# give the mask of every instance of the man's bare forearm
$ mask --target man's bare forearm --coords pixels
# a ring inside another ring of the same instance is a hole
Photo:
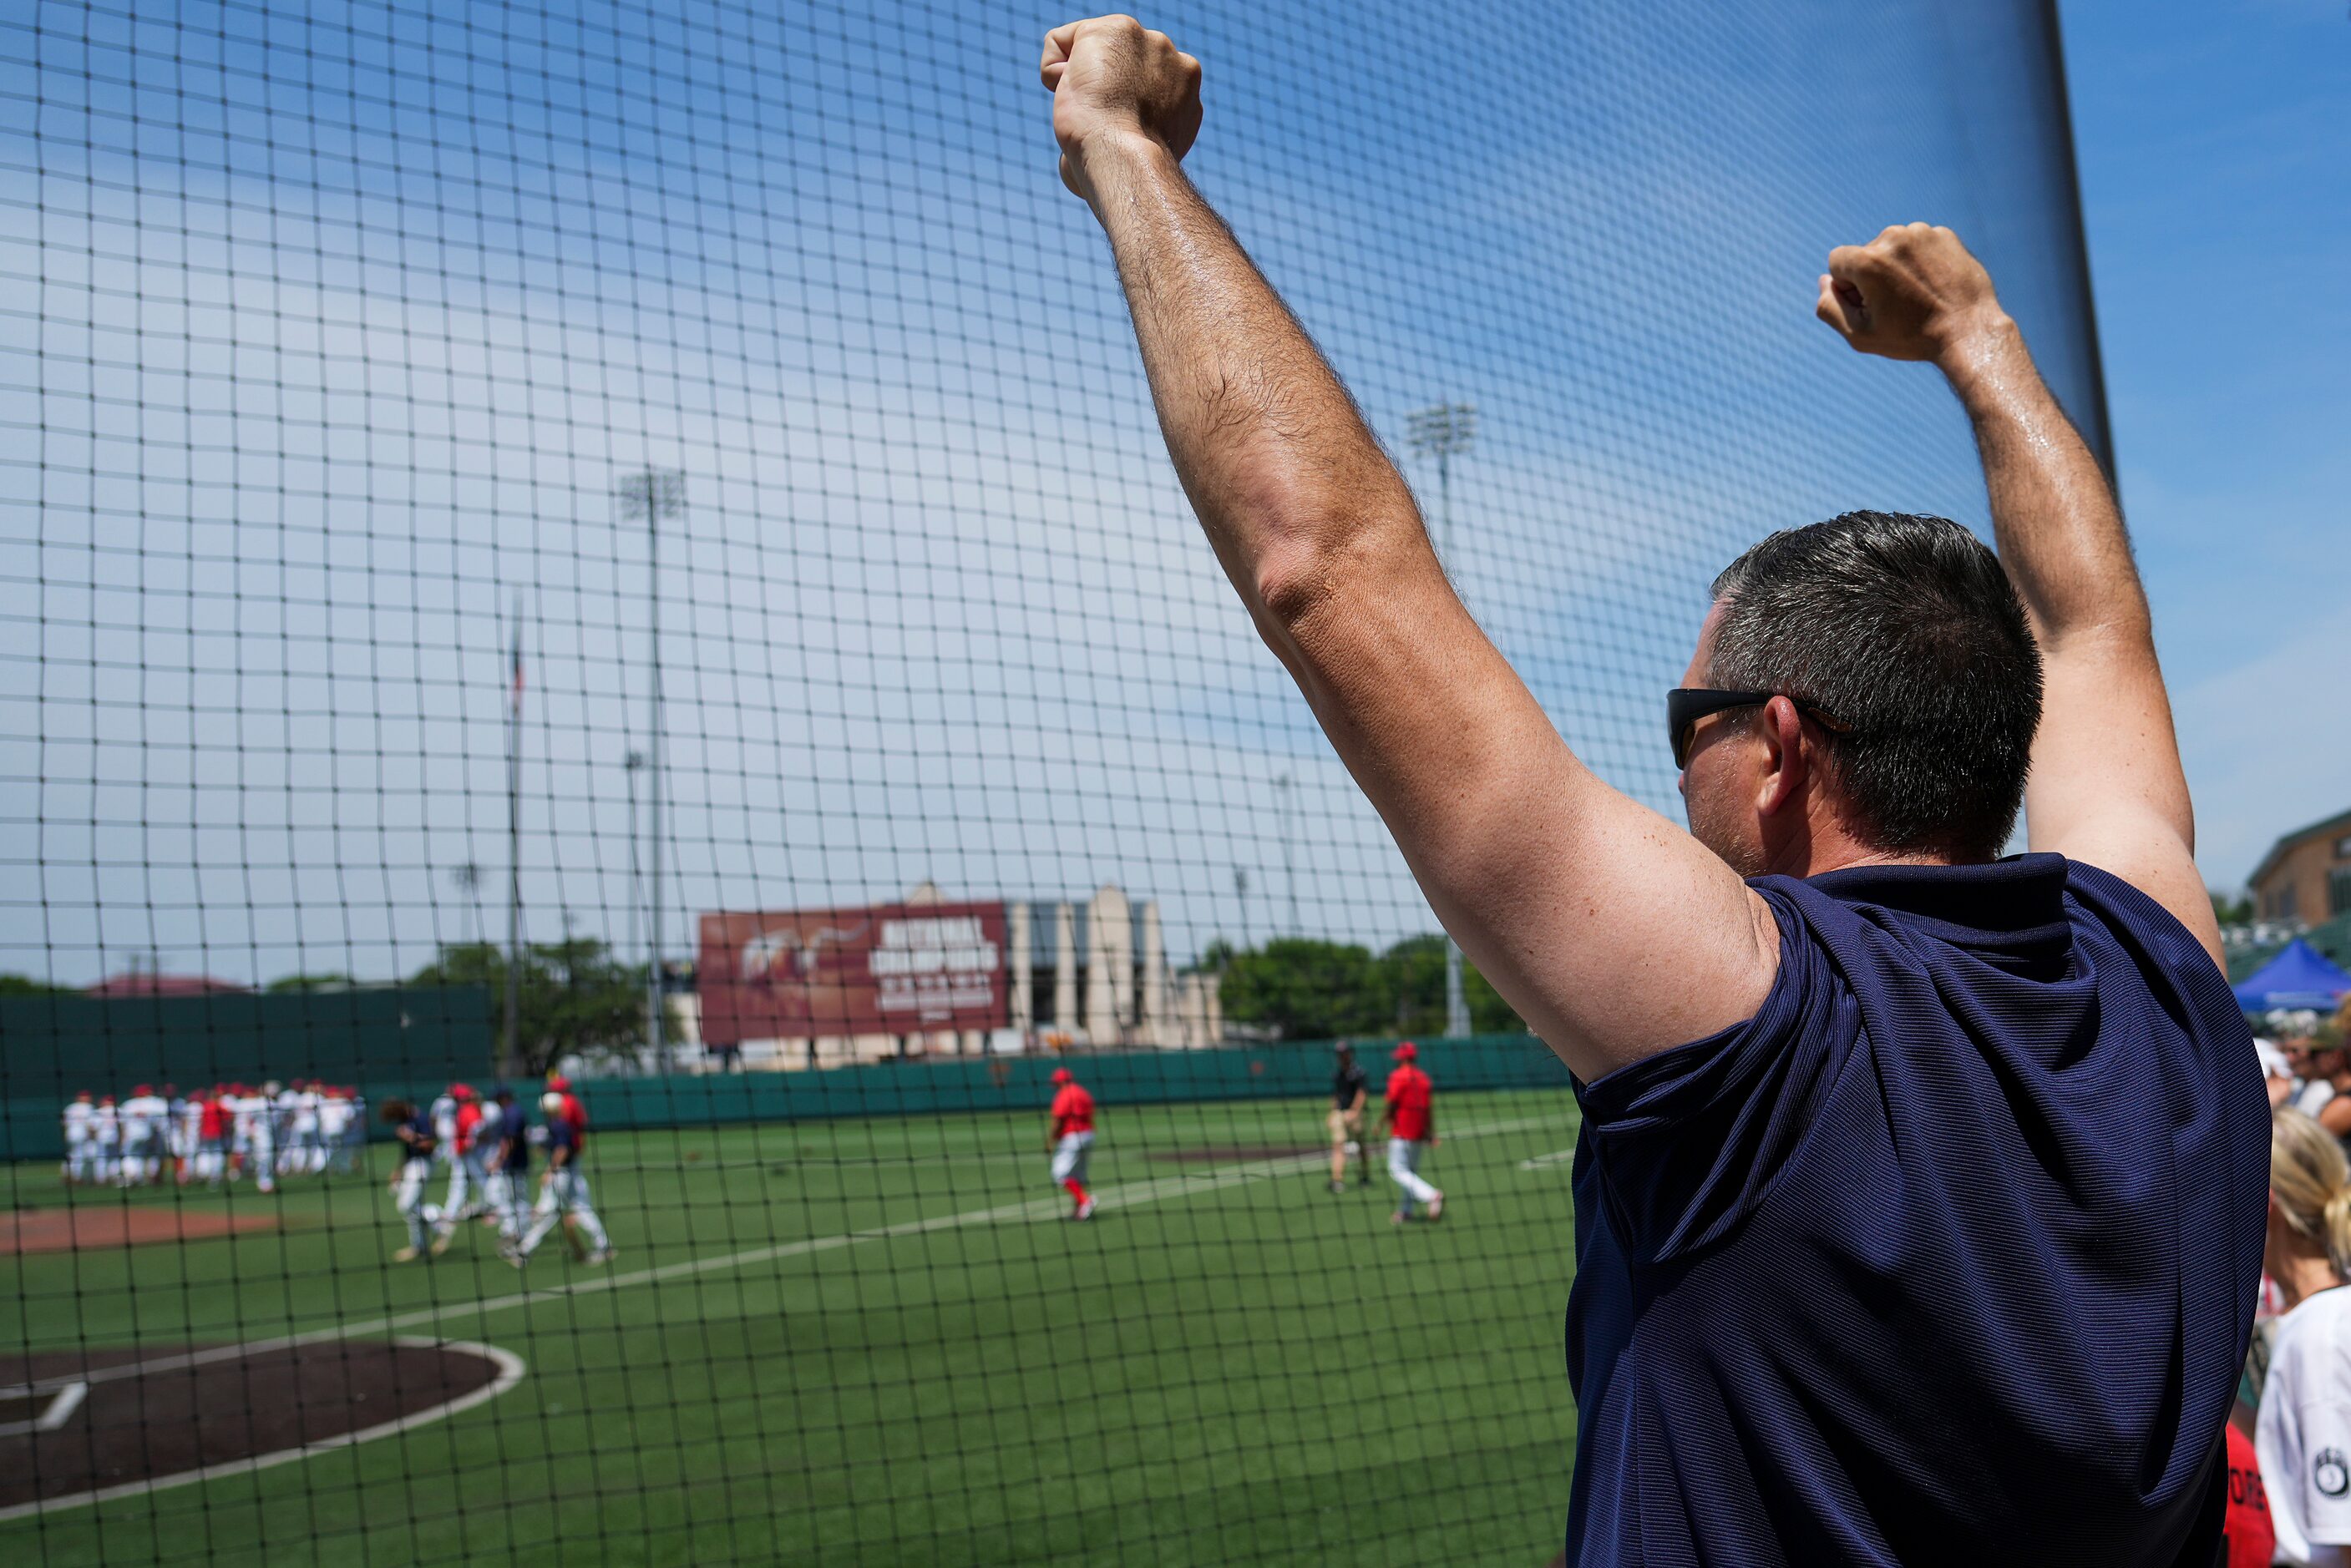
[[[1254,615],[1280,647],[1280,628],[1320,603],[1359,565],[1383,570],[1438,571],[1408,490],[1315,346],[1165,148],[1138,136],[1090,145],[1085,155],[1095,211],[1112,244],[1165,436],[1180,480],[1224,566]]]
[[[2013,321],[2001,313],[1972,326],[1937,358],[1971,421],[1983,465],[1999,554],[2025,604],[2043,649],[2054,653],[2078,636],[2152,642],[2147,607],[2112,489],[2094,456],[2043,382]]]

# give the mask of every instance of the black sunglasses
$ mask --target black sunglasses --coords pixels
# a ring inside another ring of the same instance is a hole
[[[1686,769],[1695,727],[1702,718],[1731,709],[1761,705],[1784,693],[1765,691],[1678,688],[1667,692],[1667,717],[1674,760],[1677,770]],[[1789,698],[1799,711],[1834,733],[1850,732],[1851,726],[1834,718],[1803,699]]]

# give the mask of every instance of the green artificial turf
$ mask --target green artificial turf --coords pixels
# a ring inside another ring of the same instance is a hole
[[[132,1202],[279,1215],[281,1229],[175,1245],[0,1260],[0,1345],[40,1350],[242,1342],[325,1330],[486,1341],[524,1357],[529,1376],[491,1403],[394,1436],[256,1472],[0,1524],[0,1566],[179,1561],[364,1563],[1544,1563],[1558,1547],[1573,1441],[1560,1329],[1572,1262],[1569,1095],[1536,1092],[1440,1097],[1442,1144],[1424,1168],[1449,1197],[1443,1222],[1392,1228],[1390,1183],[1329,1195],[1320,1160],[1235,1155],[1179,1163],[1176,1152],[1318,1145],[1322,1106],[1296,1100],[1105,1109],[1092,1173],[1102,1211],[1087,1226],[1061,1222],[1040,1116],[928,1117],[618,1134],[594,1138],[586,1168],[621,1256],[608,1272],[576,1267],[551,1239],[522,1280],[471,1226],[440,1262],[400,1266],[382,1148],[368,1178],[291,1179],[281,1194],[67,1191],[47,1167],[11,1170],[15,1207]]]

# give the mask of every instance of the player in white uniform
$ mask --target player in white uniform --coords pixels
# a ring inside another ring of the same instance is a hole
[[[509,1087],[501,1084],[496,1088],[491,1105],[486,1108],[480,1137],[486,1148],[485,1196],[503,1244],[518,1243],[528,1221],[529,1129]]]
[[[85,1184],[91,1181],[96,1162],[96,1147],[94,1122],[96,1108],[90,1092],[81,1090],[65,1107],[62,1117],[66,1153],[63,1176],[69,1184]]]
[[[342,1148],[337,1152],[338,1168],[348,1171],[355,1171],[360,1168],[364,1159],[368,1103],[363,1093],[354,1086],[344,1091],[350,1106],[350,1125]]]
[[[402,1147],[401,1157],[391,1181],[396,1210],[407,1226],[408,1244],[394,1253],[394,1262],[410,1262],[426,1254],[443,1220],[440,1210],[426,1199],[436,1143],[429,1118],[417,1115],[409,1104],[395,1097],[385,1102],[381,1113]]]
[[[339,1089],[329,1086],[319,1091],[317,1097],[318,1147],[315,1152],[314,1174],[323,1174],[333,1161],[340,1169],[343,1151],[349,1142],[353,1111],[352,1102]]]
[[[121,1133],[120,1110],[113,1096],[104,1096],[99,1098],[93,1113],[92,1130],[95,1157],[92,1179],[100,1184],[110,1184],[118,1177]]]
[[[287,1146],[281,1167],[289,1174],[315,1174],[323,1164],[323,1147],[319,1142],[319,1096],[308,1081],[297,1080],[281,1098],[287,1130]]]
[[[506,1234],[502,1217],[507,1201],[495,1179],[494,1164],[503,1137],[502,1128],[512,1104],[511,1093],[499,1085],[478,1106],[479,1119],[471,1130],[467,1158],[470,1161],[476,1199],[474,1211],[481,1215],[484,1225],[496,1225]]]
[[[548,1163],[531,1224],[519,1241],[501,1250],[507,1261],[519,1270],[548,1234],[561,1223],[577,1248],[579,1233],[586,1236],[590,1250],[581,1261],[590,1265],[606,1265],[615,1255],[607,1233],[592,1206],[587,1180],[579,1164],[585,1138],[567,1116],[563,1093],[550,1090],[541,1097],[541,1107],[546,1119],[546,1145]]]
[[[200,1092],[183,1096],[167,1085],[166,1094],[171,1105],[172,1148],[177,1167],[177,1181],[184,1186],[196,1178],[201,1142],[202,1101]]]
[[[253,1173],[258,1190],[266,1194],[275,1190],[277,1131],[276,1121],[279,1085],[274,1080],[265,1083],[257,1092],[249,1091],[237,1102],[238,1129],[246,1149],[247,1168]]]
[[[120,1180],[124,1187],[152,1183],[160,1179],[166,1145],[169,1104],[142,1084],[119,1107],[121,1129],[122,1155]]]
[[[471,1213],[474,1168],[466,1157],[469,1130],[476,1117],[466,1114],[465,1106],[473,1092],[465,1085],[453,1085],[434,1103],[433,1126],[439,1140],[438,1157],[448,1168],[448,1187],[441,1210],[455,1223]]]

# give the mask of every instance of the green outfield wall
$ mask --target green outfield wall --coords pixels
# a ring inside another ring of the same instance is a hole
[[[599,1131],[792,1122],[862,1116],[911,1116],[1044,1109],[1051,1096],[1050,1075],[1057,1066],[1071,1066],[1107,1110],[1124,1105],[1295,1097],[1327,1093],[1332,1072],[1332,1048],[1325,1041],[1196,1050],[908,1060],[826,1070],[589,1080],[575,1083]],[[1420,1062],[1441,1093],[1570,1086],[1565,1066],[1533,1036],[1517,1034],[1433,1041],[1422,1044]],[[37,1091],[11,1073],[0,1129],[0,1159],[56,1158],[63,1152],[57,1113],[69,1083]],[[372,1073],[274,1066],[268,1075],[334,1077],[359,1083],[373,1106],[394,1095],[428,1098],[455,1076],[483,1084],[488,1075],[480,1064],[440,1072],[386,1054]],[[1387,1068],[1390,1044],[1374,1041],[1357,1051],[1376,1091]],[[490,1035],[487,997],[481,996],[478,1045],[486,1054]],[[325,1027],[314,1023],[308,1038],[323,1038]],[[458,1017],[454,1004],[438,1015]]]
[[[55,1158],[62,1149],[59,1109],[78,1090],[125,1097],[140,1084],[193,1088],[217,1083],[258,1084],[308,1077],[363,1086],[376,1101],[396,1085],[435,1092],[454,1079],[486,1080],[494,1061],[493,1004],[486,987],[403,987],[325,992],[99,998],[67,992],[0,999],[0,1158]]]

